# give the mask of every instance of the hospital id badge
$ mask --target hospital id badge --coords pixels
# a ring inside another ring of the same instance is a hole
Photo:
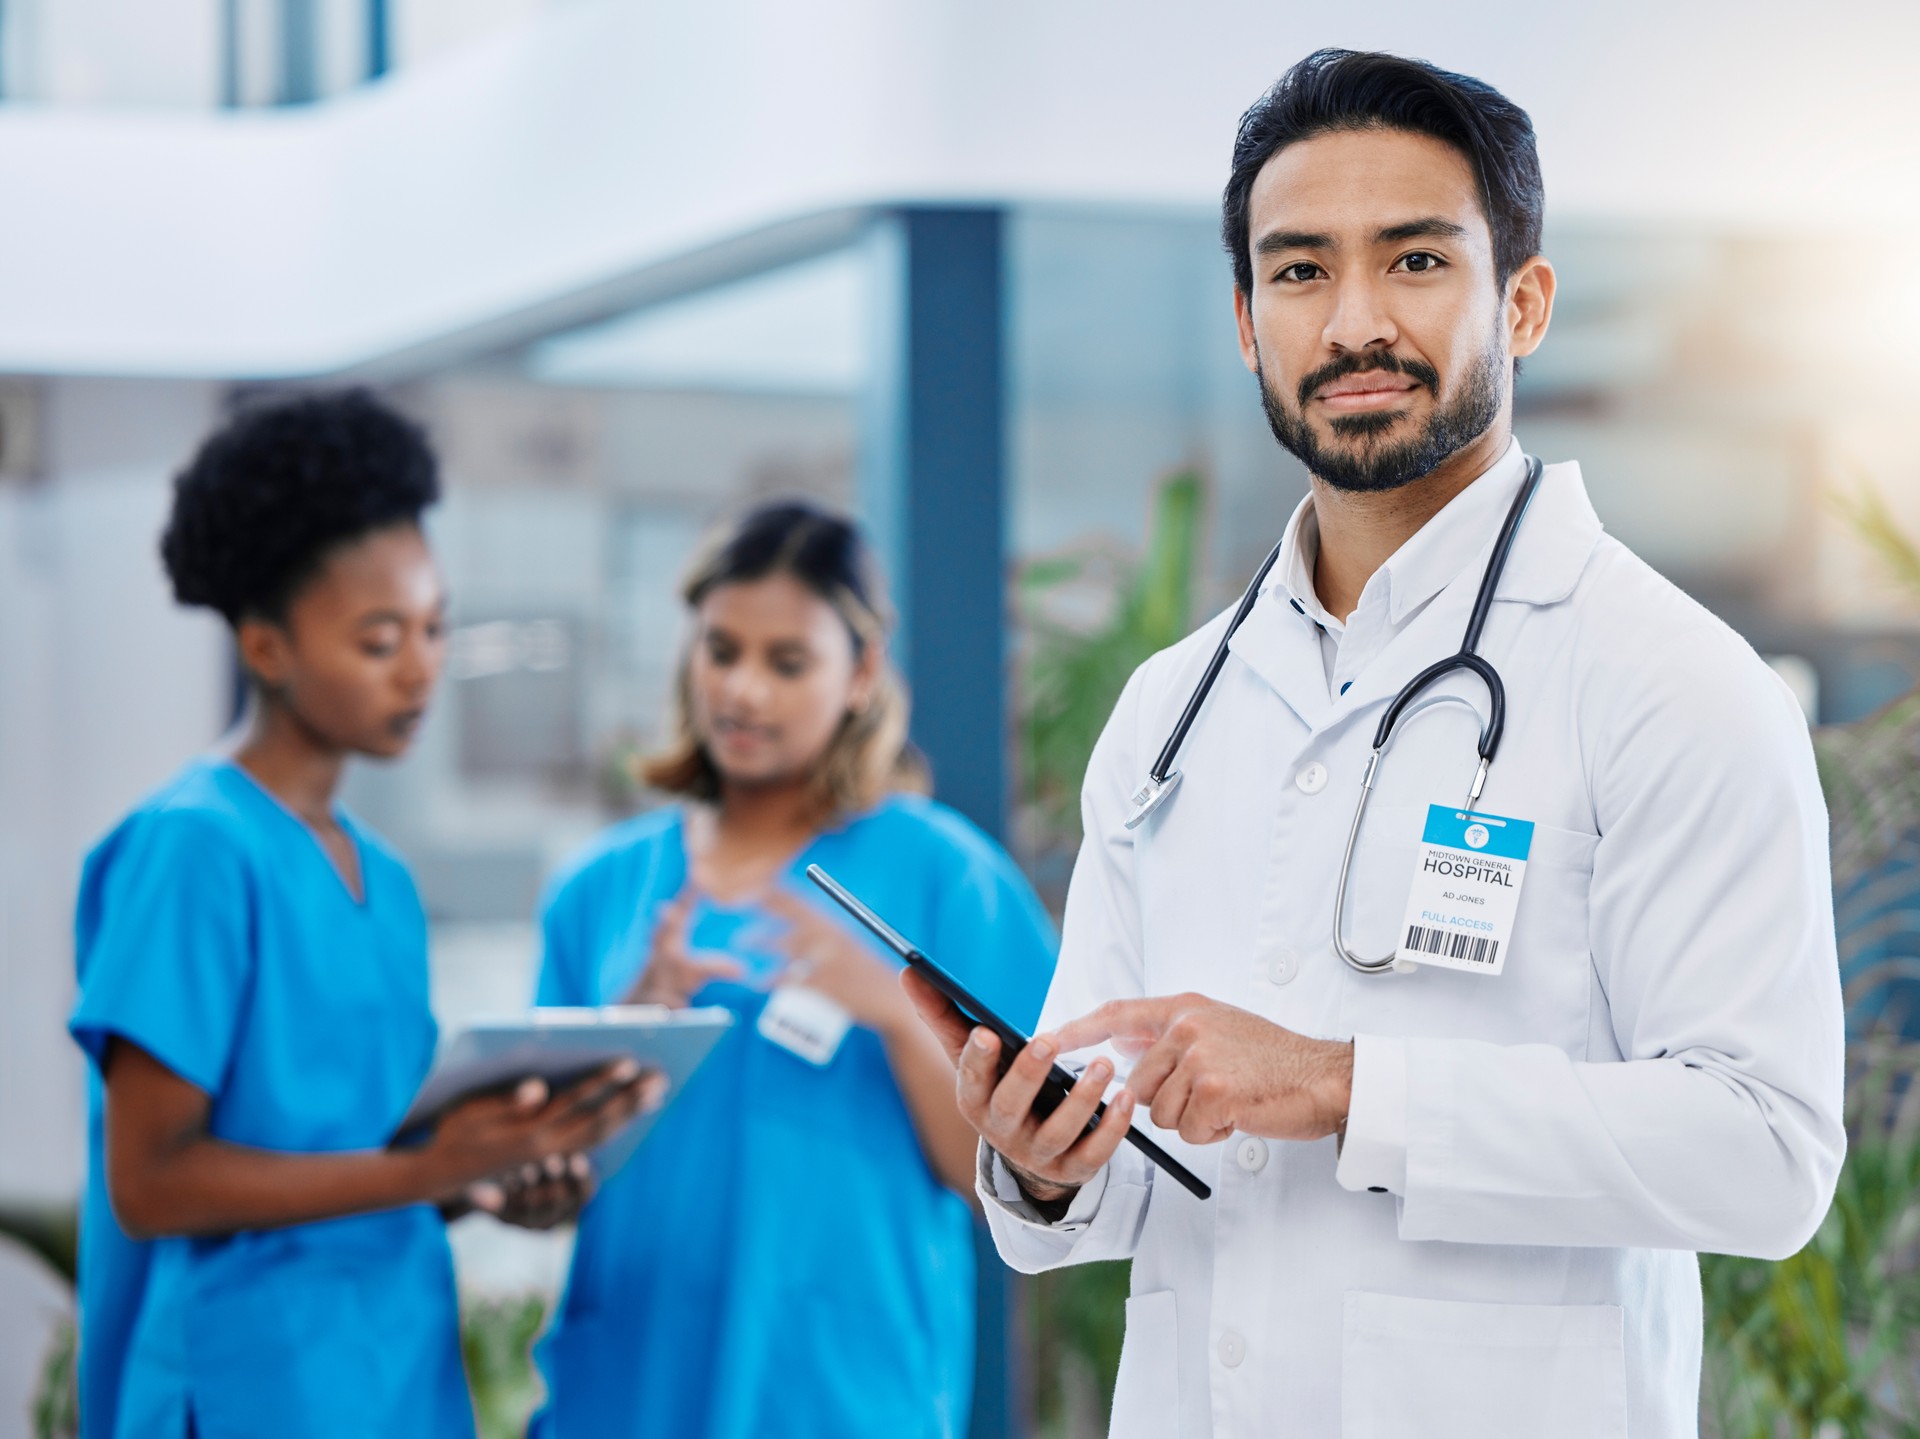
[[[1491,976],[1500,975],[1510,941],[1534,831],[1533,822],[1433,805],[1429,809],[1396,958],[1400,964],[1437,966]]]
[[[786,985],[774,989],[763,1008],[756,1027],[761,1036],[814,1065],[824,1067],[832,1062],[852,1024],[851,1015],[838,1003],[817,991],[799,985]]]

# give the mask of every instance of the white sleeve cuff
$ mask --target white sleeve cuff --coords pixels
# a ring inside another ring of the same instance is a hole
[[[1050,1223],[1023,1194],[1004,1160],[983,1141],[977,1153],[976,1187],[983,1203],[993,1205],[1029,1227],[1069,1233],[1084,1229],[1091,1223],[1099,1208],[1106,1185],[1108,1170],[1104,1167],[1075,1193],[1066,1213],[1058,1223]]]
[[[1407,1164],[1408,1094],[1406,1043],[1403,1039],[1356,1035],[1349,1115],[1336,1171],[1337,1181],[1348,1190],[1405,1194]]]

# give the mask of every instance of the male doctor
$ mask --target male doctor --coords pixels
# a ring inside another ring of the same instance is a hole
[[[1462,816],[1491,699],[1480,678],[1456,672],[1402,720],[1378,769],[1350,869],[1342,943],[1359,958],[1403,961],[1361,973],[1332,947],[1342,857],[1381,715],[1414,674],[1457,651],[1499,530],[1529,471],[1510,425],[1515,364],[1546,336],[1556,281],[1540,251],[1542,184],[1528,116],[1484,83],[1388,55],[1322,51],[1295,66],[1242,120],[1223,206],[1241,348],[1277,439],[1309,469],[1312,487],[1179,755],[1180,786],[1133,829],[1131,801],[1226,628],[1227,615],[1140,667],[1120,698],[1084,780],[1084,829],[1044,1031],[1001,1072],[999,1047],[910,975],[913,996],[956,1060],[961,1108],[983,1137],[978,1186],[1002,1255],[1021,1270],[1124,1257],[1133,1262],[1114,1436],[1472,1436],[1476,1439],[1651,1439],[1695,1434],[1703,1322],[1695,1250],[1783,1258],[1810,1238],[1827,1208],[1842,1159],[1842,1030],[1823,808],[1804,720],[1786,689],[1737,636],[1603,532],[1574,463],[1549,465],[1520,527],[1478,647],[1506,684],[1505,735],[1469,823]],[[1052,1058],[1099,1046],[1073,1095],[1043,1121],[1029,1107]],[[1213,1187],[1198,1200],[1119,1140],[1135,1121]],[[1426,924],[1489,938],[1490,948],[1424,939]],[[1084,1130],[1102,1093],[1115,1094],[1103,1122]]]

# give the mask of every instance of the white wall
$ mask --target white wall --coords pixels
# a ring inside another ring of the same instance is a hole
[[[0,8],[0,92],[6,99],[53,105],[204,110],[221,104],[224,14],[230,2],[237,21],[243,104],[274,104],[280,65],[279,21],[284,0],[7,0]],[[401,68],[432,61],[527,20],[561,0],[388,0],[390,63]],[[314,0],[321,93],[333,94],[357,85],[366,77],[368,0]]]
[[[896,198],[1060,198],[1210,205],[1221,181],[1236,116],[1284,66],[1318,43],[1393,47],[1485,76],[1535,113],[1554,213],[1706,218],[1812,229],[1920,215],[1920,110],[1904,100],[1920,35],[1920,7],[1903,0],[1834,0],[1814,23],[1790,0],[1622,0],[1604,7],[1489,0],[1471,8],[1391,0],[1373,7],[1307,10],[1262,0],[1059,0],[1038,6],[1013,0],[815,0],[574,0],[355,96],[305,112],[217,116],[0,112],[0,190],[10,205],[0,244],[0,371],[228,375],[325,372],[380,357],[798,213]]]
[[[391,0],[394,58],[397,67],[410,67],[441,58],[503,30],[526,23],[544,9],[567,0]]]
[[[219,0],[10,0],[0,8],[0,47],[4,48],[6,97],[53,104],[200,108],[217,103],[219,83]]]
[[[212,393],[206,385],[65,380],[49,386],[44,481],[0,486],[0,840],[0,1195],[65,1199],[76,1193],[82,1170],[84,1069],[63,1028],[72,993],[72,908],[81,856],[122,810],[218,733],[225,716],[227,646],[216,621],[176,609],[167,593],[155,546],[167,503],[169,475],[212,418]]]

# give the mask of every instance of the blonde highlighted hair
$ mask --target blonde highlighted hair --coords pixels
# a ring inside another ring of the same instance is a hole
[[[694,611],[715,587],[787,574],[829,604],[847,625],[858,660],[876,654],[875,678],[863,706],[844,715],[815,772],[813,785],[819,822],[865,813],[892,792],[928,793],[932,785],[924,760],[908,740],[910,700],[906,685],[884,652],[892,618],[881,578],[861,534],[850,520],[802,500],[767,502],[710,535],[698,551],[681,587],[682,600]],[[721,797],[721,775],[695,731],[690,685],[691,645],[682,654],[675,685],[668,746],[642,763],[641,778],[653,789],[710,802]]]

